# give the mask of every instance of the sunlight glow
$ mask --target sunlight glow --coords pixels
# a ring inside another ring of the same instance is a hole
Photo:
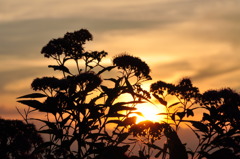
[[[140,104],[135,107],[137,108],[136,112],[140,112],[142,115],[142,116],[138,113],[133,113],[132,116],[136,116],[137,118],[136,124],[137,123],[144,121],[149,120],[153,122],[163,122],[161,121],[165,120],[166,116],[164,115],[157,115],[160,113],[165,113],[165,110],[163,106],[158,107],[160,106],[159,105],[157,106],[152,104],[144,103],[145,104]]]

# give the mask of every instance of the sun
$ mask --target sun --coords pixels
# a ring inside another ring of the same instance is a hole
[[[136,113],[131,114],[133,115],[131,116],[136,116],[137,118],[136,123],[137,123],[148,120],[154,122],[161,122],[165,120],[166,116],[164,115],[158,115],[161,113],[165,113],[165,110],[163,106],[161,107],[159,107],[155,105],[147,103],[143,103],[145,104],[139,104],[136,106],[137,110],[135,111]],[[141,113],[138,113],[136,112],[140,112]]]

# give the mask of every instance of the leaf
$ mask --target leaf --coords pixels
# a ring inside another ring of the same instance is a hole
[[[129,135],[129,133],[123,133],[118,135],[119,138],[118,139],[117,144],[122,143],[122,141],[124,141]]]
[[[167,107],[170,108],[179,104],[181,102],[178,102],[174,103]]]
[[[17,102],[21,103],[30,107],[37,109],[41,109],[43,105],[42,103],[36,100],[18,100]]]
[[[169,113],[157,113],[159,114],[155,114],[158,115],[169,115]]]
[[[200,139],[200,135],[190,126],[187,124],[186,124],[193,132],[196,136],[199,140]]]
[[[104,80],[108,80],[113,82],[116,83],[118,83],[118,80],[117,80],[113,78],[109,78]]]
[[[156,106],[156,105],[147,98],[140,94],[134,93],[134,95],[141,99],[143,99]]]
[[[187,112],[187,117],[192,116],[194,116],[193,110],[191,109],[187,109],[186,114]]]
[[[117,106],[117,105],[121,105],[134,104],[138,104],[147,103],[143,101],[130,101],[128,102],[120,102],[113,104]]]
[[[102,70],[97,73],[97,75],[99,75],[106,71],[110,71],[117,66],[110,66],[108,67],[102,69]]]
[[[109,113],[105,116],[110,117],[125,117],[126,115],[121,114],[117,113]]]
[[[91,126],[89,130],[92,131],[90,130],[94,130],[98,129],[99,125],[93,125],[95,126]]]
[[[103,85],[100,86],[101,88],[104,92],[105,93],[107,93],[111,90],[109,88]]]
[[[152,95],[161,103],[159,104],[161,104],[165,106],[167,106],[167,102],[162,98],[155,94]]]
[[[175,121],[175,115],[177,114],[174,113],[170,116],[173,121]]]
[[[121,102],[117,103],[111,106],[109,112],[114,113],[119,112],[117,111],[128,110],[136,110],[136,108],[127,106],[122,106],[126,103],[124,102]]]
[[[185,112],[177,112],[176,115],[178,115],[180,119],[180,120],[185,116]]]
[[[71,115],[70,115],[64,119],[60,122],[60,126],[63,127],[68,121],[71,117]]]
[[[191,122],[193,126],[203,132],[206,132],[207,134],[208,130],[208,129],[206,125],[200,122],[194,121]]]
[[[162,151],[161,150],[153,157],[157,158],[161,155]]]
[[[52,122],[39,119],[34,119],[40,121],[44,123],[50,128],[54,130],[57,130],[56,123]]]
[[[200,122],[196,121],[189,121],[192,125],[192,126],[196,128],[202,132],[203,132],[207,133],[208,131],[208,127],[204,124]]]
[[[128,91],[133,97],[134,95],[135,94],[132,86],[128,80],[129,79],[125,78],[126,85],[127,85]]]
[[[122,123],[119,124],[119,126],[125,126],[125,127],[129,125],[132,125],[136,123],[136,118],[134,115],[133,117],[129,117],[125,119]]]
[[[209,121],[213,120],[212,119],[209,114],[205,113],[203,113],[203,114],[202,120],[206,121],[205,120]]]
[[[31,93],[33,94],[29,94],[22,96],[21,96],[16,99],[25,98],[37,98],[48,97],[44,94],[40,93]]]
[[[53,71],[58,70],[71,74],[68,68],[63,65],[57,66],[59,65],[50,65],[47,67],[52,68],[55,70]]]

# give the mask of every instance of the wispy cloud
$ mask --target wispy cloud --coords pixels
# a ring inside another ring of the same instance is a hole
[[[240,90],[240,86],[239,82],[240,76],[240,67],[239,63],[240,57],[239,51],[240,33],[239,22],[240,14],[240,1],[218,0],[205,1],[201,0],[146,0],[130,1],[126,0],[120,1],[105,0],[101,1],[91,0],[87,1],[71,0],[45,0],[37,1],[23,0],[19,1],[13,0],[1,0],[0,11],[0,77],[0,92],[1,90],[0,101],[16,100],[7,96],[13,93],[21,95],[24,90],[23,81],[49,74],[47,66],[50,61],[46,61],[40,53],[41,49],[49,40],[63,36],[66,32],[70,32],[82,28],[87,28],[94,35],[94,42],[89,42],[86,46],[86,50],[104,50],[108,52],[110,58],[120,53],[125,52],[141,57],[145,61],[151,66],[153,78],[155,80],[166,80],[173,82],[184,76],[190,77],[201,87],[205,89],[212,87],[221,87],[229,84],[230,87]],[[14,105],[10,102],[4,102],[8,105]],[[13,85],[18,85],[15,91]],[[26,86],[31,84],[25,82]]]

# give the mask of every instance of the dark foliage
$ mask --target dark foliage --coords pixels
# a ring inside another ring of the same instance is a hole
[[[43,143],[43,141],[41,137],[37,132],[36,127],[32,124],[25,124],[21,121],[17,120],[8,120],[0,119],[0,158],[8,159],[17,159],[38,158],[39,153],[32,153],[35,147]]]
[[[83,45],[94,38],[85,28],[71,33],[67,33],[61,38],[51,40],[42,50],[43,56],[56,60],[56,65],[47,66],[62,73],[62,78],[49,77],[36,78],[32,83],[32,89],[37,92],[22,96],[18,98],[18,102],[28,106],[34,111],[39,111],[46,114],[46,118],[42,119],[34,118],[34,120],[42,122],[43,126],[38,132],[49,135],[49,140],[39,145],[35,148],[34,152],[42,152],[42,158],[55,158],[108,159],[113,158],[148,159],[152,156],[164,159],[168,158],[172,159],[203,158],[213,159],[222,157],[227,158],[239,158],[240,154],[239,117],[240,119],[240,95],[236,92],[230,89],[212,90],[202,93],[192,83],[190,79],[184,78],[175,84],[158,81],[151,84],[150,91],[142,89],[142,82],[151,79],[150,73],[150,69],[146,63],[139,58],[126,54],[122,54],[113,58],[113,64],[109,66],[104,66],[101,60],[107,56],[107,52],[103,51],[86,51]],[[137,112],[135,105],[148,102],[154,104],[156,100],[159,106],[165,109],[167,112],[157,114],[165,117],[166,119],[158,122],[144,121],[136,124],[136,117],[130,115],[135,114],[142,115],[141,112]],[[183,143],[179,135],[179,129],[184,123],[196,136],[198,143],[195,148],[189,148],[187,144]],[[67,66],[68,61],[76,64],[76,70],[71,70]],[[194,118],[197,110],[202,112],[202,119]],[[107,71],[113,73],[107,78],[103,78]],[[26,115],[25,121],[29,120],[30,113]],[[133,152],[137,150],[138,154]],[[128,98],[123,99],[126,95]],[[139,145],[138,149],[135,147]]]

